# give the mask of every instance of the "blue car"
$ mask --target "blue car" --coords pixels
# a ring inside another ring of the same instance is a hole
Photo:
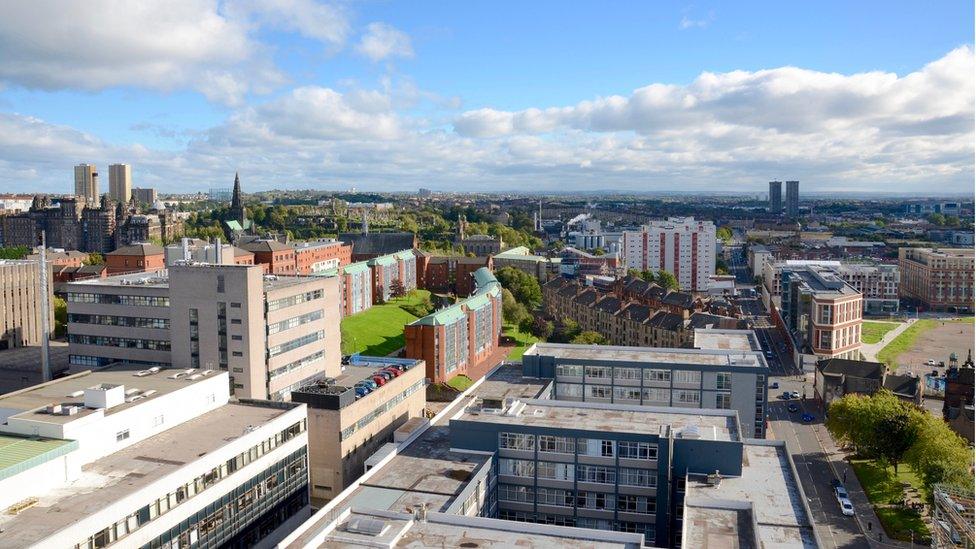
[[[814,421],[815,417],[810,414],[806,413],[801,416],[802,421],[808,423]]]
[[[370,392],[366,387],[362,386],[359,386],[355,387],[355,394],[357,399],[366,396]]]

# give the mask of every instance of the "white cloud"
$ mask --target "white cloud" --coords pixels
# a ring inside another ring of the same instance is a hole
[[[684,10],[687,12],[683,15],[679,24],[679,29],[684,30],[695,28],[707,28],[715,19],[715,14],[713,10],[708,11],[705,17],[696,19],[688,16],[687,13],[690,10]]]
[[[359,43],[356,48],[360,53],[375,62],[394,57],[412,58],[414,54],[410,38],[407,34],[385,23],[374,22],[369,24]]]
[[[82,3],[54,0],[5,3],[0,14],[0,52],[4,53],[0,67],[0,82],[35,89],[51,90],[72,89],[95,91],[118,86],[130,86],[167,92],[182,89],[198,90],[210,100],[240,106],[248,93],[265,93],[285,82],[285,77],[273,64],[268,48],[252,36],[262,25],[295,32],[332,45],[341,44],[348,31],[348,22],[340,10],[308,0],[236,0],[221,4],[214,0],[169,0],[165,2],[127,2],[123,0],[86,0]]]
[[[377,90],[353,88],[347,91],[308,85],[259,104],[237,109],[219,126],[186,137],[186,149],[172,153],[139,146],[118,147],[83,132],[20,115],[0,115],[0,184],[27,178],[61,192],[70,186],[70,166],[77,161],[110,162],[131,160],[137,182],[169,191],[205,188],[227,182],[239,168],[247,190],[278,188],[335,188],[414,189],[420,186],[462,190],[740,189],[760,189],[769,178],[798,178],[806,189],[971,192],[974,173],[974,60],[972,48],[962,47],[908,75],[874,72],[846,75],[791,68],[702,74],[688,85],[651,84],[626,95],[601,97],[566,106],[545,106],[517,111],[480,108],[457,114],[451,127],[436,115],[428,120],[398,97],[398,85],[389,82]]]

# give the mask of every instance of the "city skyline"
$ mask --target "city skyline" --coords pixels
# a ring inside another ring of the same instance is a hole
[[[596,14],[591,9],[537,4],[517,20],[479,5],[412,9],[403,4],[367,5],[189,1],[166,9],[115,10],[97,1],[82,12],[54,3],[4,8],[0,47],[10,61],[0,72],[0,192],[22,189],[56,193],[69,190],[73,164],[132,164],[134,187],[154,187],[163,192],[196,191],[223,184],[231,171],[247,173],[249,189],[474,190],[626,191],[713,190],[718,186],[759,193],[770,180],[786,177],[802,180],[807,191],[970,192],[973,178],[973,45],[971,4],[943,4],[932,7],[826,4],[811,14],[798,7],[752,4],[732,12],[717,5],[662,4]],[[56,29],[61,24],[77,27],[70,44]],[[105,28],[141,29],[108,34]]]

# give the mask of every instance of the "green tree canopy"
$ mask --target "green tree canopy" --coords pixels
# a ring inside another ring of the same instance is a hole
[[[540,305],[542,301],[542,294],[541,287],[537,278],[529,274],[512,267],[504,267],[495,273],[496,277],[504,288],[510,290],[516,301],[530,309],[534,309]]]
[[[655,278],[655,282],[662,287],[671,290],[678,290],[680,287],[676,277],[672,273],[663,270],[659,270]]]
[[[571,343],[576,344],[590,344],[605,345],[608,343],[605,337],[599,333],[594,331],[583,331],[571,340]]]

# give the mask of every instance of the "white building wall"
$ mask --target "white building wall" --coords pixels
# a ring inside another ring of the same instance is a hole
[[[80,463],[76,460],[70,459],[72,454],[67,454],[26,470],[18,474],[0,481],[0,509],[5,509],[16,503],[20,502],[34,494],[42,493],[63,485],[77,478],[80,473]]]
[[[648,270],[653,271],[663,270],[674,274],[683,289],[705,291],[708,277],[715,273],[716,234],[714,224],[709,221],[696,221],[692,218],[673,218],[666,221],[654,221],[642,227],[641,231],[624,231],[623,236],[624,263],[628,269]],[[697,241],[697,253],[695,246]]]

